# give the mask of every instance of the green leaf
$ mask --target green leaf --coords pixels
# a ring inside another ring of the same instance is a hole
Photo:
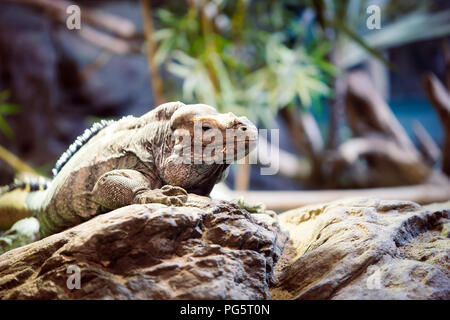
[[[1,115],[0,118],[0,129],[5,135],[8,139],[12,139],[14,135],[12,130],[6,121]]]
[[[3,103],[5,104],[0,104],[0,114],[7,115],[12,114],[16,114],[20,112],[20,106],[13,104]]]
[[[169,24],[175,22],[176,20],[175,16],[169,11],[165,9],[158,9],[156,13],[157,17],[162,21]]]
[[[177,76],[184,79],[185,78],[189,77],[192,72],[192,69],[185,66],[181,64],[173,62],[172,62],[168,64],[167,69],[168,71]]]
[[[169,38],[161,42],[161,43],[158,47],[154,57],[155,61],[157,65],[160,65],[170,58],[170,54],[172,50],[175,45],[175,40],[177,40],[173,38]]]
[[[166,28],[155,31],[152,35],[152,40],[156,42],[158,42],[172,37],[175,35],[175,31],[173,29],[169,28]]]

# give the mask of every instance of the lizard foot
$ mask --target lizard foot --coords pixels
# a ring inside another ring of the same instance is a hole
[[[167,205],[181,206],[187,201],[188,195],[184,189],[180,187],[170,185],[166,185],[159,189],[148,190],[138,195],[135,199],[135,203],[143,204],[150,203],[159,203]]]

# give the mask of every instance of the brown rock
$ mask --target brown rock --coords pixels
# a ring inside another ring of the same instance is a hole
[[[159,204],[131,205],[97,217],[68,230],[23,247],[8,252],[0,256],[0,299],[266,299],[270,298],[269,285],[272,280],[274,262],[278,260],[287,237],[280,231],[277,222],[269,223],[256,219],[236,205],[222,201],[212,202],[207,198],[195,197],[184,207],[169,207]],[[67,283],[73,283],[71,264],[79,268],[81,279],[79,289],[69,289]]]
[[[273,299],[450,299],[450,239],[444,235],[450,215],[450,203],[432,205],[423,207],[412,202],[400,201],[386,201],[371,199],[353,199],[289,211],[279,216],[279,224],[289,230],[292,244],[286,252],[276,269],[277,281],[271,291]]]

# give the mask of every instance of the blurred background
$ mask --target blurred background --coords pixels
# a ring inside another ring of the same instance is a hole
[[[57,158],[84,129],[99,119],[114,119],[129,114],[140,116],[163,102],[178,100],[188,103],[205,103],[217,107],[219,111],[245,115],[261,128],[280,129],[279,144],[269,139],[259,143],[279,149],[279,159],[262,154],[258,165],[234,165],[220,192],[266,202],[270,208],[285,209],[319,200],[326,201],[345,196],[364,195],[413,200],[423,203],[448,200],[450,192],[448,177],[450,173],[450,72],[450,1],[281,0],[247,0],[125,1],[1,0],[0,5],[0,185],[11,182],[15,175],[28,172],[48,176]],[[67,7],[74,4],[81,8],[81,30],[67,29]],[[260,167],[279,160],[279,174],[267,176],[260,175]]]

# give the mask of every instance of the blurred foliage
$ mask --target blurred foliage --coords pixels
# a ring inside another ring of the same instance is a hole
[[[346,42],[350,42],[355,43],[367,52],[381,60],[387,65],[391,66],[382,53],[375,49],[370,41],[364,38],[364,34],[371,33],[375,33],[366,27],[366,20],[368,16],[367,8],[373,4],[379,5],[382,13],[381,17],[383,28],[397,20],[401,20],[410,13],[416,14],[420,12],[424,13],[430,9],[430,2],[426,1],[408,1],[398,0],[384,1],[362,0],[342,0],[338,1],[330,0],[310,0],[310,5],[315,11],[317,17],[317,21],[323,30],[327,32],[328,40],[333,41],[337,45],[345,46]]]
[[[152,38],[158,45],[156,56],[157,63],[164,66],[182,85],[165,86],[176,89],[165,93],[170,100],[177,99],[189,102],[202,102],[216,106],[222,111],[231,111],[241,114],[246,114],[253,120],[261,120],[265,125],[270,124],[279,108],[295,106],[306,108],[319,105],[322,100],[331,96],[333,77],[339,75],[339,70],[330,63],[330,55],[335,48],[349,43],[356,44],[367,52],[388,64],[383,55],[365,40],[367,8],[374,1],[358,0],[281,0],[254,1],[248,0],[190,0],[185,2],[171,2],[156,12],[157,30]],[[383,23],[395,21],[405,14],[429,11],[428,4],[394,0],[385,2],[381,1],[383,16]]]
[[[327,40],[333,43],[333,52],[337,54],[334,60],[342,69],[354,67],[366,61],[369,55],[375,56],[388,66],[393,67],[379,50],[383,50],[410,43],[442,37],[450,35],[450,10],[442,10],[437,1],[415,1],[393,0],[386,1],[380,0],[342,0],[338,1],[328,0],[310,0],[310,4],[316,14],[318,23],[327,36]],[[378,30],[369,30],[366,26],[366,20],[370,13],[366,11],[371,4],[376,4],[380,6],[382,28]]]
[[[10,115],[18,114],[21,110],[18,105],[6,102],[10,99],[10,94],[9,90],[5,90],[0,92],[0,131],[9,139],[14,139],[14,134],[11,128],[6,121],[5,116]],[[26,173],[35,175],[37,174],[36,170],[21,160],[16,156],[6,149],[0,145],[0,158],[7,163],[18,173]]]
[[[10,91],[6,90],[0,92],[0,128],[1,132],[8,138],[11,139],[15,136],[14,135],[12,130],[5,119],[6,114],[7,115],[11,115],[16,114],[20,112],[20,107],[14,104],[8,103],[7,102],[10,96]]]
[[[182,80],[181,92],[165,93],[172,99],[180,99],[187,102],[199,101],[216,106],[222,111],[230,111],[241,114],[246,114],[253,120],[259,120],[268,125],[278,109],[291,105],[310,107],[322,97],[327,97],[331,92],[328,84],[331,78],[337,71],[327,60],[326,56],[330,48],[320,37],[313,37],[302,24],[300,10],[289,10],[292,1],[219,1],[205,2],[189,2],[183,6],[161,9],[157,11],[158,30],[153,37],[158,44],[156,59],[159,64],[164,64],[167,71]]]

